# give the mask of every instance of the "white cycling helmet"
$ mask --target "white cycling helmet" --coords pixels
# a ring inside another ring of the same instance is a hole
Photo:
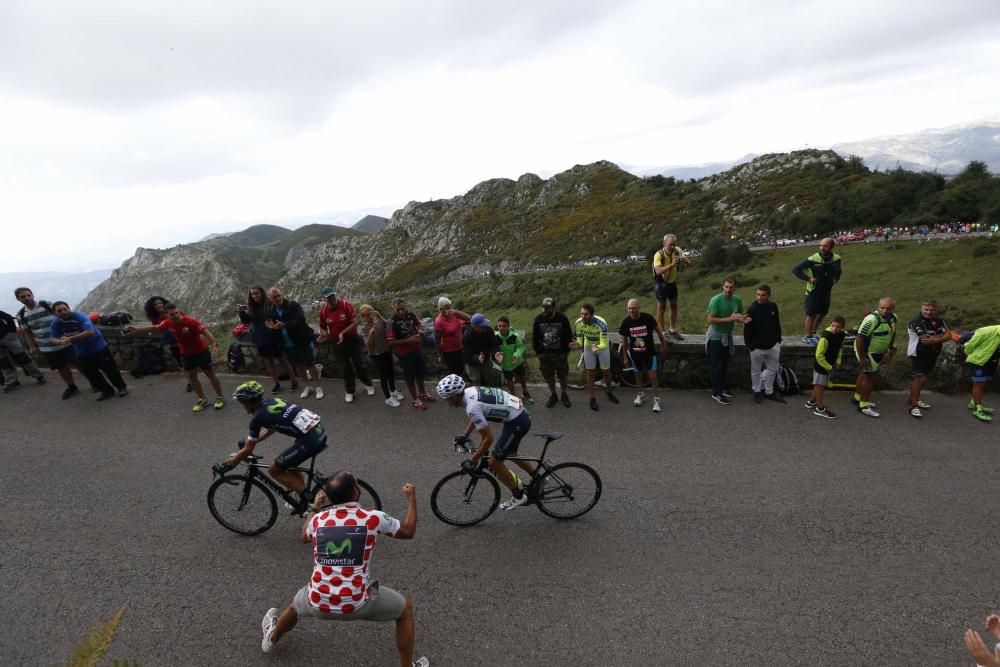
[[[465,383],[462,377],[456,374],[450,374],[440,380],[437,386],[437,394],[443,399],[462,393],[465,388]]]

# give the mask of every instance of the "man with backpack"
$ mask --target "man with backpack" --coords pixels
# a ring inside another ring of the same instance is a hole
[[[36,300],[31,289],[26,287],[17,287],[14,292],[15,297],[23,306],[16,315],[26,338],[28,353],[35,357],[44,353],[49,368],[58,372],[67,386],[61,397],[66,400],[79,393],[70,367],[77,362],[72,344],[57,344],[51,338],[51,324],[57,318],[51,305],[47,301]]]
[[[751,321],[744,325],[744,341],[750,352],[750,371],[754,403],[760,404],[763,399],[781,403],[786,403],[779,392],[775,390],[775,380],[778,375],[780,366],[779,362],[782,334],[778,306],[770,301],[771,289],[767,284],[761,284],[756,289],[756,299],[748,308],[746,314]]]

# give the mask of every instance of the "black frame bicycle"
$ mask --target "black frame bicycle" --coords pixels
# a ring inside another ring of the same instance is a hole
[[[565,435],[559,432],[533,434],[546,440],[538,458],[520,455],[507,457],[505,461],[533,461],[536,466],[524,491],[528,496],[528,504],[534,504],[545,514],[556,519],[567,520],[579,517],[591,510],[601,498],[602,483],[598,473],[588,465],[572,462],[555,464],[545,459],[549,445]],[[488,468],[488,456],[483,456],[472,473],[461,470],[448,474],[436,484],[431,494],[431,508],[437,518],[450,525],[462,527],[474,525],[488,518],[498,507],[501,495],[501,484]],[[456,451],[472,454],[471,442],[467,437],[464,442],[456,444]],[[577,499],[585,497],[587,502],[579,503]]]
[[[221,475],[209,487],[207,500],[211,515],[224,527],[243,536],[253,536],[261,534],[273,526],[278,516],[278,510],[275,493],[293,508],[289,514],[293,516],[304,516],[308,507],[301,504],[297,494],[273,480],[265,473],[270,464],[261,462],[263,457],[251,455],[242,461],[246,466],[246,471],[236,475],[231,471]],[[297,467],[288,469],[306,474],[306,487],[313,496],[321,489],[327,478],[315,471],[315,457],[311,457],[309,469]],[[357,482],[362,491],[358,502],[364,506],[381,510],[382,504],[377,492],[367,483],[357,477]]]

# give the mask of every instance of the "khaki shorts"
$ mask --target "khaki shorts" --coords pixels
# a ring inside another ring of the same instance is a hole
[[[388,587],[379,586],[378,582],[373,582],[370,588],[370,597],[362,606],[349,614],[323,612],[310,604],[308,586],[302,587],[295,595],[291,605],[299,616],[305,616],[324,620],[343,621],[353,621],[362,620],[380,622],[394,621],[400,618],[405,611],[406,599],[398,592]]]

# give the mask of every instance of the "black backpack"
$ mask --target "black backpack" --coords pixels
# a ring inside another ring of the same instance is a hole
[[[238,341],[234,341],[229,348],[227,358],[227,366],[230,371],[237,372],[241,370],[245,365],[245,357],[243,352],[241,343]]]
[[[139,378],[148,375],[154,375],[163,373],[166,369],[163,357],[163,352],[161,347],[152,345],[143,345],[137,349],[135,363],[131,373],[134,377]]]
[[[775,379],[775,388],[782,396],[790,396],[801,394],[797,377],[793,371],[786,366],[779,366],[778,372]]]
[[[99,318],[99,324],[103,326],[114,326],[118,327],[125,326],[134,320],[129,313],[120,311],[108,314],[102,314]]]

